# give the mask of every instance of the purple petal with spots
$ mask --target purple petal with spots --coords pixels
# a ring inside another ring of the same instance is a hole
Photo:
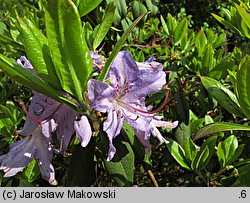
[[[110,68],[108,75],[105,82],[102,82],[92,79],[88,83],[88,93],[91,107],[96,110],[104,113],[107,112],[109,116],[103,125],[103,129],[107,134],[109,141],[109,147],[108,160],[112,159],[116,151],[115,147],[113,145],[112,141],[121,131],[123,120],[127,121],[134,129],[135,133],[148,151],[150,149],[149,144],[149,135],[157,136],[160,141],[166,141],[161,135],[159,131],[156,127],[163,127],[171,124],[166,122],[154,121],[154,116],[147,112],[147,108],[145,104],[145,97],[149,94],[155,93],[165,85],[166,75],[162,70],[163,68],[161,64],[157,62],[152,58],[143,63],[136,63],[128,52],[124,51],[118,52],[118,54]]]

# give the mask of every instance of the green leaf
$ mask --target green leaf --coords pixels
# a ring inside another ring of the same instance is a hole
[[[173,35],[174,33],[175,27],[176,29],[176,23],[177,25],[176,21],[170,13],[168,13],[167,16],[167,23],[168,29],[170,34]]]
[[[250,178],[249,174],[250,168],[250,164],[247,164],[238,168],[238,172],[240,175],[239,177],[233,185],[230,186],[235,187],[250,187]]]
[[[142,15],[147,12],[147,10],[146,6],[139,1],[134,1],[133,4],[133,13],[134,19],[137,19],[138,18]],[[139,25],[143,25],[143,23],[144,23],[146,19],[146,14],[141,20],[139,23]]]
[[[195,171],[199,173],[202,170],[206,167],[209,161],[214,153],[215,149],[214,149],[217,139],[217,137],[215,136],[213,136],[209,138],[201,145],[200,149],[196,155],[191,165],[191,168]]]
[[[236,8],[238,12],[246,24],[247,24],[248,28],[250,28],[250,14],[242,7],[235,3]]]
[[[160,18],[163,29],[165,32],[167,37],[168,35],[169,37],[169,32],[167,24],[162,15],[161,14]]]
[[[126,122],[124,122],[123,125],[123,129],[127,136],[129,140],[129,142],[132,148],[135,155],[135,157],[138,161],[143,162],[145,158],[145,149],[141,142],[139,140],[134,133],[134,129]]]
[[[197,140],[208,136],[217,133],[227,131],[237,130],[240,131],[250,131],[250,126],[247,126],[233,123],[225,122],[215,122],[217,123],[212,123],[205,126],[197,131],[195,135],[194,140]]]
[[[115,0],[116,9],[121,19],[125,18],[127,15],[127,7],[126,0]]]
[[[96,171],[95,169],[96,165],[94,160],[95,150],[95,139],[92,139],[89,144],[85,147],[83,147],[79,144],[74,146],[69,166],[68,173],[66,180],[66,186],[69,187],[73,187],[77,186],[81,187],[85,186],[91,186],[96,180]],[[79,175],[82,174],[84,175]]]
[[[248,57],[250,56],[246,57],[242,60],[237,73],[236,89],[238,94],[238,99],[242,110],[248,119],[250,119],[250,57]]]
[[[134,28],[144,16],[148,14],[148,12],[147,12],[143,14],[135,20],[123,34],[119,40],[114,47],[112,52],[108,59],[107,60],[101,74],[100,73],[99,79],[100,81],[104,81],[107,75],[111,65],[118,53],[122,47],[127,38]]]
[[[179,22],[176,27],[174,31],[173,38],[174,45],[177,45],[181,40],[187,31],[188,25],[188,20],[185,18]]]
[[[20,44],[16,42],[12,39],[9,37],[2,34],[0,34],[0,43],[4,45],[9,44],[7,45],[11,45],[11,46],[16,48],[17,49],[21,51],[24,51],[24,49],[23,45]]]
[[[152,1],[154,0],[146,0],[146,5],[148,9],[151,13],[153,15],[157,15],[158,9],[158,8]]]
[[[48,43],[47,39],[41,32],[30,20],[26,19],[19,19],[16,21],[16,25],[23,38],[24,43],[27,56],[32,65],[35,70],[37,75],[57,89],[61,89],[60,84],[60,83],[56,74],[53,63],[49,54],[50,52],[48,47]]]
[[[115,7],[112,1],[107,7],[101,24],[99,25],[98,26],[96,31],[95,32],[94,30],[95,34],[93,37],[94,41],[93,42],[93,50],[97,50],[96,49],[101,43],[105,37],[109,30],[113,22],[114,16]]]
[[[175,135],[177,142],[182,146],[180,147],[185,148],[186,144],[190,138],[191,132],[190,125],[185,125],[185,123],[181,123],[177,126],[179,127],[176,130]]]
[[[201,78],[202,83],[209,93],[210,94],[219,102],[219,104],[229,112],[235,114],[236,116],[245,117],[240,107],[239,102],[235,94],[215,79],[204,76],[199,77]]]
[[[26,178],[28,182],[29,183],[33,182],[40,174],[40,171],[38,166],[35,160],[33,159],[29,164],[24,170],[23,173]]]
[[[225,148],[223,147],[225,147],[223,142],[220,142],[218,145],[217,150],[216,154],[217,153],[218,160],[221,167],[221,168],[225,167],[226,163]]]
[[[201,55],[202,57],[203,51],[204,51],[207,44],[207,38],[203,30],[201,30],[197,35],[195,39],[195,46],[197,49],[199,58]]]
[[[134,163],[135,159],[134,154],[132,148],[128,142],[127,142],[121,135],[116,137],[113,141],[113,143],[116,149],[116,153],[115,155],[111,161],[107,161],[105,157],[104,160],[104,165],[106,170],[109,174],[115,181],[119,187],[126,186],[130,186],[133,184],[134,176]],[[107,135],[102,133],[101,138],[102,145],[103,147],[102,151],[104,154],[104,151],[108,151],[108,142]]]
[[[185,95],[182,90],[180,90],[175,93],[176,105],[176,111],[177,117],[179,122],[184,122],[187,126],[189,122],[189,105]]]
[[[214,53],[213,48],[211,44],[208,44],[208,45],[204,53],[203,52],[202,62],[202,66],[201,73],[202,75],[206,75],[208,74],[211,69],[212,71],[213,65]]]
[[[221,17],[217,15],[212,13],[213,17],[217,20],[222,24],[229,28],[233,31],[241,36],[242,36],[242,34],[240,30],[230,22]]]
[[[197,154],[194,160],[193,161],[191,166],[194,171],[198,172],[202,170],[206,165],[207,164],[205,164],[209,156],[209,148],[207,145],[204,150],[200,150]]]
[[[78,106],[68,99],[62,96],[62,95],[59,91],[55,89],[39,78],[20,66],[15,62],[7,57],[0,54],[0,69],[1,69],[8,74],[8,76],[20,83],[28,87],[33,90],[43,94],[56,100],[60,102],[62,102],[75,109],[78,108],[76,107]]]
[[[236,137],[237,136],[232,135],[230,136],[226,139],[225,139],[224,143],[225,147],[225,152],[226,160],[228,161],[235,152],[238,147],[238,141]]]
[[[171,154],[180,165],[184,168],[188,170],[190,170],[190,167],[189,167],[187,162],[185,158],[185,151],[183,149],[176,141],[169,139],[169,143],[170,142],[167,146],[169,151]]]
[[[231,160],[235,153],[238,147],[238,143],[237,139],[233,134],[226,139],[218,144],[217,154],[219,159],[219,162],[222,168],[226,166],[226,165],[231,163],[234,160]]]
[[[74,3],[70,0],[65,1],[55,0],[49,0],[47,8],[45,12],[45,20],[46,30],[49,46],[51,52],[52,58],[57,75],[60,81],[61,85],[64,90],[72,95],[79,101],[82,106],[84,106],[83,92],[86,90],[87,82],[89,78],[92,71],[92,62],[82,29],[81,20],[77,9]]]
[[[78,8],[79,14],[82,18],[84,16],[96,8],[102,1],[103,0],[80,0],[78,6],[77,4]]]
[[[195,157],[196,157],[197,151],[195,144],[190,137],[187,141],[184,150],[185,148],[185,153],[187,161],[191,164]]]
[[[238,159],[238,158],[242,153],[245,145],[243,144],[239,145],[239,146],[235,151],[233,155],[230,155],[232,156],[228,159],[227,163],[230,164]]]
[[[9,109],[4,106],[0,104],[0,118],[3,118],[3,116],[9,118],[12,124],[15,125],[16,121],[16,120],[13,115],[10,111]]]

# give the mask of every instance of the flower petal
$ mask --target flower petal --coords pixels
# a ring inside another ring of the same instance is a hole
[[[51,166],[52,155],[53,157],[53,152],[50,141],[51,141],[51,139],[44,136],[43,137],[42,131],[42,127],[37,127],[39,128],[35,129],[32,135],[32,138],[36,139],[35,144],[34,142],[35,152],[34,157],[36,160],[40,169],[42,178],[46,180],[52,185],[57,185],[57,181],[55,179],[54,169],[52,165]]]
[[[74,132],[74,121],[76,120],[77,116],[77,112],[76,112],[72,109],[64,105],[62,105],[58,111],[57,111],[53,117],[56,123],[58,124],[57,137],[60,143],[60,152],[64,153],[68,146],[70,142],[72,136]]]
[[[17,61],[16,61],[18,65],[19,65],[29,71],[33,74],[36,75],[36,73],[32,65],[29,61],[25,56],[21,56],[18,60],[17,58]]]
[[[15,144],[10,145],[10,150],[7,154],[0,156],[0,170],[4,170],[5,174],[4,177],[9,177],[13,176],[24,168],[30,163],[33,158],[35,151],[33,144],[34,144],[34,138],[33,140],[31,136],[28,136],[23,139],[14,143]]]
[[[96,110],[102,112],[107,112],[108,108],[109,110],[111,106],[112,105],[109,100],[112,96],[113,88],[109,85],[106,83],[104,83],[94,79],[90,79],[88,82],[88,99],[89,97],[91,107]]]
[[[116,152],[116,150],[114,146],[113,145],[113,140],[120,132],[121,131],[124,119],[125,118],[118,117],[116,111],[112,109],[110,109],[108,113],[108,117],[103,124],[103,129],[107,134],[109,141],[109,149],[108,156],[107,160],[110,161],[114,156]]]
[[[86,116],[82,115],[79,121],[74,121],[74,126],[76,133],[76,137],[80,140],[81,144],[82,147],[86,147],[88,144],[91,138],[92,134],[92,132],[91,127],[88,120]]]

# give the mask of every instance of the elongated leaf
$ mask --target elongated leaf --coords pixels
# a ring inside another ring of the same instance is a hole
[[[190,125],[185,125],[185,123],[180,123],[178,126],[177,131],[176,129],[175,136],[177,141],[181,146],[184,150],[186,145],[186,144],[190,138],[191,132],[190,133],[191,128],[190,130]]]
[[[190,167],[189,167],[185,158],[185,152],[181,146],[175,141],[173,140],[169,140],[170,143],[167,145],[168,149],[171,154],[180,165],[184,168],[188,170],[190,170]]]
[[[105,155],[104,158],[104,163],[106,170],[113,179],[114,179],[118,186],[131,186],[133,182],[134,176],[134,163],[135,159],[134,154],[132,148],[128,142],[126,141],[122,135],[118,135],[113,141],[113,143],[116,148],[116,153],[115,155],[111,161],[107,161]],[[108,152],[108,142],[107,135],[105,134],[101,134],[102,150],[102,152],[104,155],[107,150]]]
[[[77,6],[78,6],[78,10],[81,17],[87,14],[97,7],[102,1],[103,0],[79,0],[79,2]]]
[[[83,105],[83,93],[86,89],[87,81],[92,71],[92,62],[88,48],[85,39],[83,35],[80,16],[78,12],[77,8],[74,3],[70,0],[65,1],[55,0],[49,0],[47,8],[45,12],[45,17],[46,31],[50,50],[52,55],[52,59],[55,67],[56,72],[60,81],[61,85],[64,90],[72,95]]]
[[[229,158],[231,159],[228,159],[227,163],[230,164],[238,159],[238,158],[242,153],[245,145],[243,144],[239,145],[239,146],[235,151],[235,153]]]
[[[244,117],[244,115],[239,105],[239,102],[235,94],[215,79],[203,76],[199,77],[201,78],[202,83],[209,93],[218,101],[220,105],[231,113],[235,114],[237,116]]]
[[[114,47],[112,52],[107,61],[106,62],[101,74],[100,73],[99,79],[100,81],[104,81],[107,75],[111,65],[118,53],[121,49],[123,45],[127,38],[134,28],[144,16],[148,14],[148,12],[147,12],[143,14],[135,20],[123,34],[119,40]]]
[[[237,73],[236,90],[237,88],[238,97],[240,105],[244,113],[247,117],[249,120],[250,118],[250,57],[247,57],[243,59],[239,67],[239,69]]]
[[[126,0],[115,0],[115,3],[117,12],[122,20],[124,18],[127,16],[127,7]]]
[[[232,135],[228,137],[224,142],[225,146],[225,151],[226,149],[225,153],[226,159],[228,161],[235,152],[238,147],[238,141],[236,137],[237,136]]]
[[[218,160],[221,167],[221,168],[225,167],[226,163],[225,149],[223,148],[225,147],[223,142],[220,142],[218,145],[216,155],[217,153]]]
[[[208,44],[207,48],[206,49],[202,58],[202,65],[201,74],[203,75],[207,75],[213,67],[213,60],[214,56],[213,58],[214,53],[213,48],[211,44]]]
[[[197,172],[198,171],[200,171],[206,166],[205,163],[207,160],[209,156],[209,148],[207,145],[204,150],[200,150],[197,154],[195,158],[192,163],[192,169]]]
[[[134,1],[133,4],[133,13],[134,19],[136,19],[140,17],[142,15],[147,12],[147,9],[145,5],[139,1]],[[144,16],[138,24],[138,25],[142,26],[146,19],[146,16]]]
[[[10,111],[9,109],[4,106],[0,104],[0,117],[2,117],[4,113],[5,117],[9,118],[13,125],[15,125],[16,121],[16,120],[13,115]]]
[[[169,32],[167,24],[162,15],[161,14],[160,18],[163,29],[165,32],[167,37],[168,35],[169,37]]]
[[[0,69],[7,73],[8,76],[20,83],[36,91],[54,99],[60,102],[62,102],[66,104],[75,109],[78,106],[68,99],[62,96],[62,94],[57,90],[52,87],[43,81],[39,78],[35,76],[27,70],[23,68],[18,65],[13,61],[7,57],[0,54]]]
[[[49,54],[50,52],[48,46],[47,38],[41,33],[41,32],[30,20],[26,19],[19,19],[16,21],[16,25],[23,38],[27,56],[29,60],[34,68],[37,74],[37,75],[57,89],[61,89],[59,81],[55,71],[53,63]]]
[[[96,179],[95,166],[94,158],[95,150],[95,141],[93,138],[86,147],[83,148],[80,144],[74,146],[70,163],[68,171],[68,175],[66,181],[66,186],[68,187],[83,186],[90,186],[94,183]],[[83,175],[78,175],[80,174],[85,174]]]
[[[217,139],[217,137],[215,136],[213,136],[209,138],[201,145],[199,152],[196,155],[191,165],[192,169],[199,173],[199,171],[200,171],[205,168],[214,153],[215,149],[214,149]]]
[[[202,56],[203,52],[205,49],[207,42],[207,38],[203,30],[201,30],[198,34],[195,39],[195,47],[196,47],[198,52],[198,56]]]
[[[184,93],[182,92],[184,91],[180,90],[178,91],[177,91],[175,95],[176,103],[177,103],[176,106],[176,113],[178,117],[178,121],[180,122],[184,122],[186,126],[187,124],[188,126],[189,120],[189,105]]]
[[[213,17],[217,20],[222,24],[229,28],[233,31],[241,36],[242,36],[242,35],[241,31],[230,22],[221,17],[217,15],[212,13]]]
[[[154,4],[156,2],[151,0],[146,0],[146,5],[148,9],[151,13],[152,15],[156,15],[158,11],[158,7]]]
[[[93,50],[97,50],[96,49],[101,43],[105,37],[109,30],[113,22],[114,17],[115,7],[112,1],[107,7],[101,24],[99,25],[97,30],[95,36],[93,36],[94,41],[93,42]]]
[[[242,7],[235,3],[236,8],[238,12],[244,21],[247,25],[248,28],[250,28],[250,14]]]
[[[191,164],[195,157],[197,153],[197,151],[196,147],[194,143],[191,139],[192,138],[189,138],[186,143],[185,148],[185,152],[186,158],[190,165],[191,165]]]
[[[173,37],[173,41],[176,46],[179,42],[180,42],[184,35],[187,31],[188,26],[188,22],[186,18],[183,19],[183,20],[178,23],[174,31]]]
[[[143,162],[143,161],[145,157],[145,149],[141,142],[139,141],[134,132],[134,129],[126,122],[124,122],[123,125],[123,130],[126,134],[129,140],[129,142],[134,152],[135,156],[135,157],[138,161]]]
[[[194,140],[200,139],[208,136],[212,134],[218,133],[221,132],[234,130],[241,131],[250,131],[250,126],[247,126],[233,123],[225,122],[215,122],[217,123],[212,123],[208,125],[205,126],[199,130],[197,132],[195,135]]]
[[[221,141],[218,145],[217,153],[219,160],[219,162],[222,168],[229,164],[229,160],[234,156],[235,152],[238,147],[238,143],[237,138],[233,135],[231,135],[223,141]]]
[[[16,42],[12,39],[9,37],[2,34],[0,34],[0,43],[5,45],[6,44],[10,45],[14,47],[19,50],[24,51],[24,47],[20,44]]]
[[[173,35],[174,33],[174,32],[176,25],[176,21],[169,12],[167,15],[167,23],[168,29],[170,34]]]

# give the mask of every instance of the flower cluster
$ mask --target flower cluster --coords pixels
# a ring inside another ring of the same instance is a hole
[[[162,89],[166,82],[166,75],[161,64],[157,62],[152,58],[143,63],[135,62],[130,54],[125,51],[120,51],[111,66],[108,75],[104,82],[94,79],[88,80],[88,95],[90,102],[90,106],[95,110],[103,113],[107,113],[107,118],[103,124],[103,131],[105,131],[109,140],[109,150],[107,160],[111,160],[117,152],[112,140],[120,133],[125,120],[134,128],[135,134],[145,147],[146,151],[150,150],[150,144],[149,139],[151,135],[158,138],[160,142],[169,143],[163,137],[157,127],[174,128],[178,125],[177,121],[173,123],[169,122],[163,121],[161,116],[154,115],[160,110],[149,111],[145,103],[145,99],[148,95],[153,94]],[[10,145],[10,150],[7,154],[0,156],[0,170],[4,170],[6,177],[13,176],[27,166],[34,157],[40,168],[41,176],[52,185],[57,185],[54,169],[51,163],[53,154],[52,143],[52,133],[56,132],[60,147],[59,152],[63,154],[67,148],[74,132],[84,148],[91,139],[92,133],[91,126],[87,117],[60,103],[48,97],[33,91],[34,95],[29,106],[29,112],[22,103],[23,110],[26,112],[27,116],[24,126],[18,133],[26,137]],[[104,66],[104,57],[92,52],[93,69],[97,71]],[[24,56],[16,61],[22,67],[36,74],[31,64]]]
[[[108,160],[110,160],[114,157],[116,150],[113,144],[113,139],[120,133],[124,121],[126,121],[134,128],[135,134],[146,148],[146,150],[150,150],[149,138],[151,134],[159,139],[160,142],[167,142],[156,127],[165,127],[175,128],[178,124],[178,122],[171,123],[165,121],[161,121],[161,117],[153,115],[154,112],[148,112],[145,103],[145,97],[150,94],[153,94],[162,89],[166,82],[166,75],[161,64],[157,62],[152,58],[143,63],[135,62],[130,54],[125,51],[118,52],[118,54],[110,68],[107,78],[104,82],[99,81],[95,79],[90,79],[88,83],[88,95],[91,102],[90,104],[92,108],[100,112],[108,113],[107,118],[103,124],[103,129],[107,134],[109,141],[109,145]]]
[[[51,163],[53,152],[51,143],[52,137],[52,133],[57,130],[57,137],[60,144],[60,153],[64,153],[68,146],[72,136],[75,132],[77,137],[80,141],[82,146],[85,147],[89,142],[92,134],[91,127],[86,116],[82,115],[68,107],[48,97],[33,91],[34,95],[29,106],[29,112],[26,112],[27,116],[23,129],[17,132],[27,137],[10,145],[10,151],[5,155],[0,156],[0,170],[4,170],[6,178],[14,175],[28,165],[33,158],[35,158],[40,168],[41,176],[52,185],[58,185],[55,176],[54,169]],[[35,74],[32,66],[28,60],[24,57],[22,57],[16,61],[19,65]],[[23,105],[24,111],[26,111],[25,107]]]

